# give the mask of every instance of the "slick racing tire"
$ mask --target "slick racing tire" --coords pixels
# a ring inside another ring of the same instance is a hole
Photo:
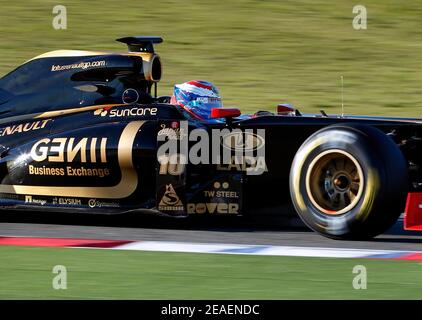
[[[366,239],[371,238],[382,233],[392,226],[404,209],[408,185],[408,172],[407,163],[403,155],[392,139],[380,130],[370,126],[353,124],[327,126],[312,135],[302,144],[293,161],[290,174],[290,192],[294,207],[305,224],[315,231],[327,237],[337,239]]]

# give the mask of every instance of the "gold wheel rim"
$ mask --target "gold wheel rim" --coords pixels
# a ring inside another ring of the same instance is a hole
[[[328,215],[341,215],[353,209],[362,197],[364,186],[364,179],[362,167],[356,159],[350,153],[337,149],[332,149],[323,152],[313,159],[308,168],[306,176],[306,192],[312,204],[321,212]]]

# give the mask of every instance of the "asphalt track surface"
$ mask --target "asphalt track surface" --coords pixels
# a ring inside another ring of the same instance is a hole
[[[90,215],[38,213],[4,212],[0,214],[0,236],[48,237],[67,238],[124,240],[143,241],[175,241],[180,242],[273,245],[315,247],[369,249],[422,251],[422,233],[403,231],[401,218],[394,227],[384,234],[371,241],[343,241],[327,239],[311,231],[301,224],[299,220],[292,220],[289,224],[294,226],[285,227],[277,225],[270,219],[253,220],[236,217],[191,217],[187,219],[179,219],[137,215]]]

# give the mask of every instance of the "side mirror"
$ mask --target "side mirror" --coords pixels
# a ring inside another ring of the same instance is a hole
[[[233,118],[238,117],[241,115],[241,111],[239,109],[235,108],[215,108],[211,110],[211,117],[212,119],[223,118]]]

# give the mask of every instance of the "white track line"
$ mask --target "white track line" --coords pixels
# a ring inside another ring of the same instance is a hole
[[[421,253],[419,252],[384,250],[356,249],[322,248],[318,247],[273,246],[257,245],[216,244],[202,243],[173,242],[163,241],[140,241],[118,246],[112,249],[123,250],[152,251],[165,252],[205,253],[256,255],[281,256],[310,257],[343,258],[359,258],[372,257],[386,255],[401,255],[415,253]]]

